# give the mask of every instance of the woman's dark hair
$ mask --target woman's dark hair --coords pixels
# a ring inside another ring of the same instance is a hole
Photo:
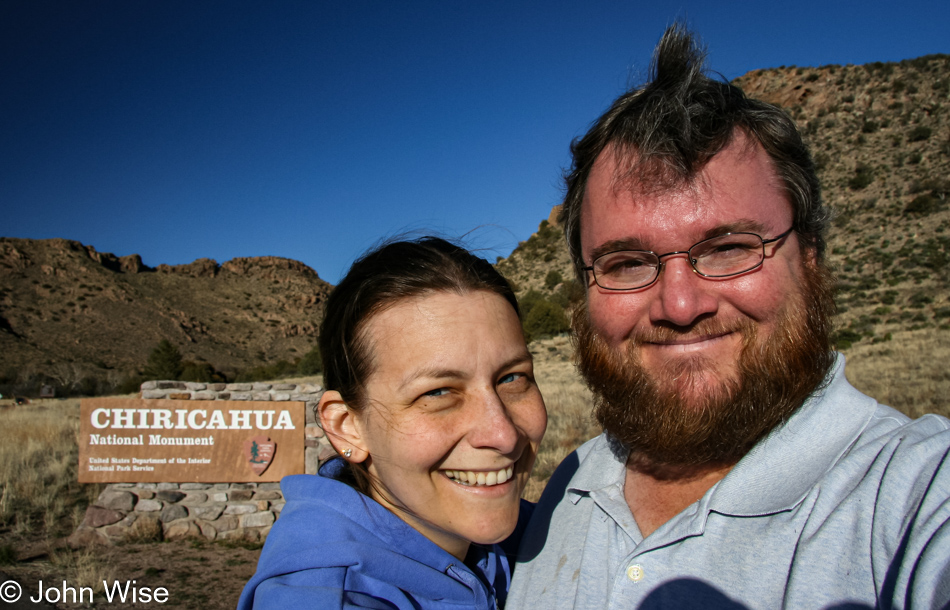
[[[437,237],[424,237],[416,240],[398,241],[385,244],[365,254],[355,261],[343,279],[330,294],[320,328],[319,344],[324,370],[323,374],[325,389],[338,391],[349,408],[358,412],[366,407],[365,385],[375,368],[372,349],[365,332],[369,320],[375,315],[405,299],[441,292],[465,293],[475,291],[487,291],[503,297],[520,317],[517,301],[510,284],[491,264],[457,245]],[[365,473],[354,467],[358,490],[366,491]]]

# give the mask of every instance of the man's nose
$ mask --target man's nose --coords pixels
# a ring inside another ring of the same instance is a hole
[[[715,294],[716,283],[708,281],[695,272],[688,259],[688,253],[678,253],[663,261],[663,266],[655,287],[655,297],[650,310],[651,322],[666,322],[679,326],[689,326],[702,316],[715,313],[718,309],[719,301]]]

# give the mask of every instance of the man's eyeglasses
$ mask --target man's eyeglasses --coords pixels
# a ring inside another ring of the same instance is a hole
[[[792,232],[792,227],[776,237],[766,240],[756,233],[742,232],[728,233],[706,239],[695,244],[686,251],[671,252],[659,255],[651,251],[629,250],[610,252],[597,257],[591,265],[582,269],[592,272],[597,285],[606,290],[633,290],[649,286],[656,281],[664,264],[663,258],[679,254],[687,254],[690,263],[696,273],[706,278],[720,278],[742,274],[762,265],[765,255],[765,245],[781,240]]]

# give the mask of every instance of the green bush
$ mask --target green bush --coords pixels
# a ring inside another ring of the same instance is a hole
[[[863,335],[851,329],[846,328],[836,331],[832,336],[832,341],[835,347],[835,348],[843,350],[848,349],[855,343],[859,341],[863,338]]]
[[[547,289],[552,290],[559,284],[563,282],[563,276],[559,271],[555,270],[551,270],[546,275],[544,284]]]
[[[322,358],[318,346],[314,346],[300,361],[297,366],[297,372],[301,375],[315,375],[322,372]]]
[[[526,316],[524,322],[524,330],[528,341],[543,337],[555,335],[569,331],[570,327],[569,322],[563,308],[547,300],[537,303]]]

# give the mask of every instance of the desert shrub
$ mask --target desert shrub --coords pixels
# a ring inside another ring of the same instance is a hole
[[[239,382],[244,382],[265,381],[289,377],[297,374],[297,364],[282,359],[273,364],[267,365],[262,365],[244,370],[236,374],[235,380]]]
[[[114,391],[119,394],[131,394],[139,391],[142,383],[147,380],[145,376],[141,375],[130,375],[117,384]]]
[[[912,295],[909,299],[909,307],[915,309],[922,309],[925,305],[933,302],[933,298],[930,296],[922,292],[917,292]]]
[[[884,305],[893,305],[896,301],[896,297],[900,294],[894,290],[887,290],[880,296],[880,302]]]
[[[182,363],[182,372],[179,378],[184,381],[188,381],[208,383],[217,383],[226,382],[225,376],[214,368],[210,363],[202,361],[196,362],[186,361]]]
[[[832,341],[836,349],[845,350],[850,348],[855,343],[859,341],[863,338],[862,334],[849,328],[844,328],[834,332],[832,336]]]
[[[913,142],[922,141],[927,139],[932,135],[932,131],[929,127],[918,125],[911,130],[908,134],[908,141]]]
[[[865,188],[873,182],[873,169],[868,165],[859,162],[855,170],[855,175],[849,180],[848,185],[852,190],[859,190]]]
[[[929,194],[923,194],[916,197],[905,205],[904,212],[908,214],[921,215],[927,215],[931,214],[937,210],[940,203],[938,199]]]
[[[300,361],[297,366],[297,373],[306,376],[318,374],[322,372],[322,359],[319,347],[315,345]]]

